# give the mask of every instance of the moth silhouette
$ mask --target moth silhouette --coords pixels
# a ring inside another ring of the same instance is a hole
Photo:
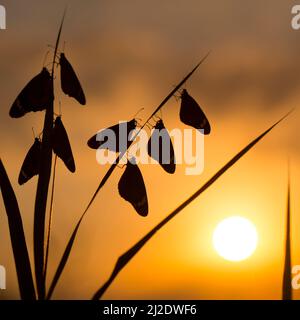
[[[136,129],[137,121],[134,119],[128,122],[124,122],[115,125],[103,130],[89,139],[87,143],[88,146],[93,149],[108,149],[115,152],[125,152],[128,146],[128,142],[132,136],[132,131]],[[110,136],[109,132],[111,131],[114,133],[115,139],[115,144],[108,142]],[[122,134],[122,138],[124,141],[124,146],[123,143],[120,147],[120,133]]]
[[[181,97],[180,120],[185,124],[193,127],[196,129],[202,129],[205,135],[209,134],[211,130],[210,124],[207,118],[198,103],[188,94],[187,90],[184,89],[182,92]]]
[[[32,145],[27,154],[21,168],[18,179],[18,183],[21,185],[25,184],[28,181],[34,176],[39,174],[41,151],[42,144],[40,140],[36,138],[33,145]]]
[[[72,152],[72,151],[67,133],[60,116],[58,116],[55,121],[53,130],[52,143],[53,150],[56,155],[61,159],[69,170],[70,172],[74,173],[76,169],[75,164],[74,158]]]
[[[62,52],[60,56],[61,76],[61,87],[64,93],[69,96],[75,98],[80,104],[85,105],[86,103],[86,99],[82,87],[76,74],[72,66],[65,56],[66,55]]]
[[[126,200],[126,201],[130,202],[137,212],[140,215],[144,217],[148,215],[148,200],[145,186],[143,178],[140,170],[137,165],[131,160],[127,163],[125,171],[122,176],[119,182],[118,187],[120,196]]]
[[[156,124],[153,132],[148,142],[147,147],[149,156],[156,160],[162,167],[165,171],[171,174],[175,172],[176,167],[175,162],[175,157],[173,145],[170,137],[166,129],[162,120],[159,120]]]
[[[46,68],[43,68],[41,72],[30,81],[21,92],[16,99],[13,104],[10,110],[9,115],[13,118],[19,118],[23,116],[27,113],[32,111],[35,112],[45,110],[48,106],[53,100],[53,84],[51,76],[49,72]]]

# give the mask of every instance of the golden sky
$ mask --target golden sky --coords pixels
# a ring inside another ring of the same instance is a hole
[[[117,184],[123,169],[117,169],[97,198],[80,229],[72,254],[53,298],[89,299],[109,275],[117,258],[171,211],[195,191],[227,161],[244,146],[293,107],[298,107],[300,99],[300,31],[293,31],[290,25],[291,8],[297,1],[267,0],[263,1],[169,0],[91,1],[68,0],[69,7],[62,38],[65,43],[65,52],[78,73],[87,97],[87,106],[83,107],[62,94],[58,84],[55,90],[57,112],[59,100],[62,104],[63,120],[68,132],[77,166],[76,174],[70,174],[59,160],[54,211],[54,228],[50,257],[50,278],[53,273],[72,230],[108,166],[101,167],[96,163],[95,153],[86,146],[87,140],[100,129],[116,123],[120,120],[130,120],[141,107],[146,108],[140,115],[145,120],[177,82],[211,49],[210,56],[185,86],[201,105],[211,122],[212,132],[205,140],[205,170],[201,176],[185,176],[185,166],[178,166],[175,176],[164,173],[159,166],[141,166],[148,193],[150,212],[148,218],[142,218],[118,195]],[[300,264],[299,164],[300,156],[299,112],[297,111],[278,127],[209,189],[155,236],[122,272],[107,292],[104,298],[117,299],[127,298],[146,299],[174,298],[179,299],[279,299],[281,295],[285,217],[287,170],[287,156],[291,158],[293,264]],[[16,96],[28,81],[41,70],[48,45],[54,43],[65,1],[1,0],[7,11],[7,31],[0,31],[0,138],[1,156],[17,194],[22,213],[30,253],[32,258],[32,238],[33,212],[36,178],[20,188],[17,183],[18,174],[26,153],[33,142],[31,127],[37,132],[42,131],[43,113],[29,114],[20,119],[9,119],[8,111]],[[238,263],[227,262],[217,255],[212,246],[212,233],[219,221],[231,215],[240,215],[248,218],[256,225],[259,236],[258,248],[250,259]],[[7,268],[7,291],[0,293],[0,298],[19,297],[4,207],[0,200],[0,263]],[[185,127],[179,120],[179,102],[172,98],[163,110],[163,119],[168,129]],[[299,291],[294,293],[295,298],[300,298]]]

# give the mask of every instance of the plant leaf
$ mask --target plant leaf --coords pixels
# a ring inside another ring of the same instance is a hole
[[[259,136],[251,142],[236,155],[226,164],[209,180],[199,189],[191,196],[164,219],[129,250],[119,257],[111,275],[108,280],[104,284],[94,295],[92,299],[96,300],[100,299],[120,272],[133,258],[142,248],[154,235],[157,232],[163,227],[187,206],[199,196],[213,184],[228,170],[239,160],[252,148],[266,135],[277,125],[290,114],[290,112],[282,118],[273,125]]]
[[[45,296],[44,260],[44,252],[45,230],[45,223],[48,192],[51,174],[52,158],[51,137],[53,125],[53,100],[47,108],[46,111],[43,130],[43,135],[41,153],[41,158],[38,182],[36,194],[34,216],[34,248],[35,274],[39,299],[43,300]],[[65,10],[60,26],[56,42],[53,61],[52,72],[52,83],[54,78],[54,72],[55,60],[66,12]]]
[[[67,262],[69,256],[79,228],[81,223],[84,216],[82,216],[78,222],[69,240],[61,260],[59,264],[53,279],[50,286],[48,293],[46,297],[46,300],[50,300],[54,290],[61,275]]]
[[[287,196],[287,202],[286,223],[286,234],[285,253],[285,257],[284,272],[283,276],[282,295],[282,300],[292,300],[291,273],[291,248],[290,227],[291,226],[290,219],[290,177],[288,177]]]
[[[36,299],[34,286],[31,268],[27,248],[25,236],[22,221],[21,215],[19,209],[18,203],[16,197],[1,159],[0,160],[0,186],[4,203],[6,210],[9,226],[10,235],[17,275],[20,293],[22,300],[34,300]]]

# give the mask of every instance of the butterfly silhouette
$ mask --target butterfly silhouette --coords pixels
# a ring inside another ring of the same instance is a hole
[[[115,152],[126,152],[128,145],[128,141],[132,137],[133,131],[137,127],[137,122],[134,118],[133,120],[114,125],[108,128],[103,130],[96,134],[88,140],[87,144],[90,148],[95,149],[108,149]],[[109,132],[113,133],[115,137],[115,144],[108,142],[110,136]],[[124,133],[124,139],[125,145],[120,145],[120,133]]]
[[[64,53],[61,53],[60,57],[61,83],[61,87],[64,93],[69,96],[75,98],[80,104],[84,105],[86,104],[86,100],[84,92],[77,76],[72,66],[68,60],[67,59]]]
[[[173,174],[176,168],[175,161],[175,157],[173,145],[170,137],[166,129],[162,120],[158,120],[156,124],[153,132],[148,142],[147,147],[149,156],[156,160],[162,167],[166,172]]]
[[[72,151],[67,133],[60,116],[58,116],[55,120],[52,137],[52,145],[54,153],[62,160],[70,172],[74,173],[76,169],[75,164],[74,158],[72,152]]]
[[[180,120],[185,124],[193,127],[196,129],[202,129],[204,134],[207,135],[210,133],[211,129],[210,124],[207,118],[199,105],[188,93],[186,89],[185,88],[182,92],[181,97]]]
[[[42,144],[39,138],[35,138],[34,144],[32,145],[27,154],[21,168],[18,179],[18,184],[22,185],[29,181],[34,176],[39,174],[40,161],[41,155],[41,150]]]
[[[53,83],[52,78],[49,72],[46,68],[43,68],[42,71],[29,82],[17,97],[12,106],[9,113],[12,118],[19,118],[23,116],[27,113],[32,111],[35,112],[45,110],[48,106],[53,100]]]
[[[126,168],[119,182],[118,187],[119,192],[120,196],[130,203],[135,209],[138,214],[144,217],[148,215],[148,201],[146,189],[142,174],[136,163],[134,159],[132,159],[127,162]]]

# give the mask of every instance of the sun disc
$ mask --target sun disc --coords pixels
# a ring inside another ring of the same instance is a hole
[[[220,222],[217,226],[214,231],[213,238],[213,244],[215,249],[220,256],[227,260],[232,261],[241,261],[246,259],[252,255],[257,247],[258,237],[255,225],[249,220],[245,218],[237,216],[233,216],[225,219]]]

